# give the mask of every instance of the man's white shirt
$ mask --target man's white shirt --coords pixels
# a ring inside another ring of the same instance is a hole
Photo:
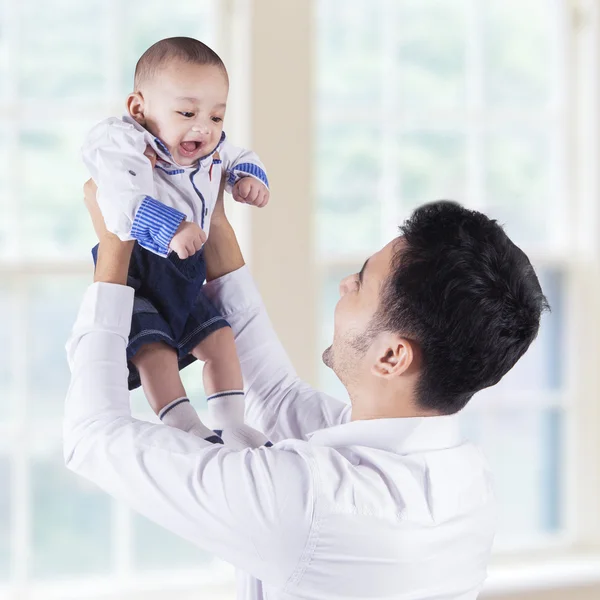
[[[274,447],[235,451],[172,428],[133,419],[130,409],[125,352],[131,323],[133,288],[98,282],[87,288],[67,349],[72,378],[66,401],[64,428],[64,453],[67,466],[167,529],[239,568],[238,595],[245,600],[338,600],[376,598],[400,600],[475,600],[484,581],[495,529],[495,507],[488,468],[478,449],[460,438],[456,417],[439,417],[350,421],[350,406],[312,389],[298,378],[273,329],[247,266],[236,271],[206,285],[204,291],[233,326],[247,394],[246,421],[272,439]]]

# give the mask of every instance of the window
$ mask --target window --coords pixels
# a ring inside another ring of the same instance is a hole
[[[29,590],[56,580],[134,580],[139,573],[188,569],[209,579],[231,581],[231,571],[203,552],[134,514],[92,485],[64,469],[61,434],[63,404],[69,378],[64,349],[83,291],[92,277],[91,251],[94,235],[81,201],[85,172],[79,151],[85,132],[103,117],[121,114],[132,83],[135,61],[150,44],[169,35],[191,35],[215,46],[219,22],[218,3],[213,0],[183,0],[149,6],[140,0],[86,1],[7,0],[0,11],[0,274],[0,304],[4,317],[0,338],[0,589]],[[154,417],[139,394],[133,399],[136,412],[144,418]],[[187,375],[191,396],[200,400],[201,391],[191,380],[202,381],[198,371]]]
[[[317,255],[321,273],[321,347],[329,345],[332,335],[332,316],[340,279],[359,268],[366,257],[395,236],[399,224],[420,204],[442,198],[451,198],[496,217],[532,260],[554,311],[544,317],[539,337],[525,357],[498,386],[477,395],[460,417],[467,435],[483,447],[494,471],[501,513],[498,547],[520,548],[567,533],[566,515],[570,499],[566,494],[566,426],[573,407],[565,355],[573,351],[573,313],[568,300],[576,293],[571,280],[578,261],[573,249],[579,231],[574,208],[576,201],[570,166],[570,72],[566,61],[570,54],[571,17],[567,1],[467,0],[319,0],[317,18],[317,161]],[[321,365],[321,382],[332,395],[344,395],[344,390],[331,372]]]

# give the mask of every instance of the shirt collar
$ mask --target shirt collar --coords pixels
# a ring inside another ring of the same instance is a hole
[[[433,450],[439,450],[459,446],[462,442],[457,415],[445,416],[359,420],[317,431],[308,435],[310,443],[320,445],[333,447],[362,446],[379,449],[401,454],[408,454]]]
[[[171,165],[181,168],[181,166],[176,163],[165,144],[159,138],[154,136],[134,119],[130,115],[125,115],[122,120],[131,125],[136,129],[144,133],[146,137],[147,144],[151,146],[161,160]],[[224,131],[222,131],[221,137],[216,147],[208,154],[198,159],[198,163],[200,163],[213,155],[221,146],[226,139],[226,135]]]

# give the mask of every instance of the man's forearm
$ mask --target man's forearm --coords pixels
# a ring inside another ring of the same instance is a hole
[[[204,247],[204,255],[207,272],[206,280],[211,281],[236,270],[242,267],[245,263],[234,230],[224,214],[212,219],[208,240]]]
[[[123,242],[114,235],[106,235],[101,238],[99,245],[97,261],[94,278],[94,282],[115,283],[113,284],[127,285],[127,278],[132,250],[133,250],[134,241]]]

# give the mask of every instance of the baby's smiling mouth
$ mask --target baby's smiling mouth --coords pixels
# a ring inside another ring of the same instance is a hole
[[[205,143],[198,141],[184,141],[179,144],[179,149],[182,156],[187,157],[191,157],[197,154],[203,147]]]

